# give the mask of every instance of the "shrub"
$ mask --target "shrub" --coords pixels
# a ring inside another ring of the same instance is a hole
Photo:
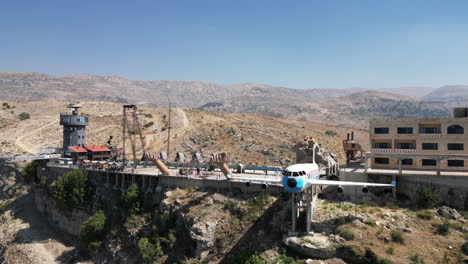
[[[450,223],[448,221],[444,221],[443,223],[438,225],[437,228],[437,233],[441,235],[445,236],[450,234]]]
[[[148,238],[142,237],[138,242],[138,246],[143,259],[146,263],[151,263],[158,257],[162,256],[163,254],[162,248],[158,240],[154,243],[151,243]]]
[[[462,245],[461,250],[463,253],[463,254],[468,255],[468,241],[467,241]]]
[[[390,247],[389,248],[388,247],[386,251],[389,255],[393,255],[394,253],[394,247]]]
[[[332,130],[328,130],[324,133],[327,135],[331,136],[335,136],[336,134],[337,133]]]
[[[128,211],[130,215],[140,213],[141,209],[141,197],[138,185],[136,184],[132,184],[126,191],[122,193],[121,198],[122,204],[124,208]]]
[[[143,127],[146,128],[150,127],[154,125],[154,122],[151,121],[151,122],[144,124]]]
[[[37,175],[37,168],[39,164],[37,161],[32,161],[22,170],[22,174],[24,179],[26,183],[30,183],[34,181],[34,182],[38,183],[39,181],[39,179]]]
[[[266,262],[262,260],[259,256],[254,254],[249,257],[245,263],[246,264],[265,264]]]
[[[424,264],[426,263],[425,260],[420,257],[418,256],[420,255],[415,254],[417,255],[414,255],[409,258],[410,262],[410,264]]]
[[[437,205],[438,200],[438,196],[436,192],[435,187],[431,185],[432,186],[426,186],[422,188],[418,191],[418,203],[420,207],[425,208],[431,208]]]
[[[67,172],[63,175],[58,177],[58,179],[54,182],[55,188],[53,197],[58,207],[62,209],[72,210],[74,209],[83,208],[87,201],[89,196],[88,193],[87,172],[83,170],[73,170]]]
[[[215,170],[217,166],[215,164],[211,163],[208,165],[208,171],[214,171]]]
[[[403,232],[396,230],[392,230],[391,233],[391,237],[392,241],[398,243],[403,244],[405,239],[404,236]]]
[[[369,219],[364,222],[364,223],[370,226],[376,226],[376,221],[372,219]]]
[[[105,224],[106,222],[106,218],[103,211],[99,211],[85,221],[81,227],[80,232],[80,239],[88,251],[92,252],[96,252],[101,248],[102,242],[105,236],[106,232]]]
[[[287,256],[283,253],[283,254],[278,255],[275,259],[274,263],[279,264],[297,264],[297,263],[294,258]]]
[[[418,217],[425,220],[429,220],[433,219],[434,215],[430,210],[421,210],[416,213],[417,217]]]
[[[25,120],[30,119],[30,115],[27,113],[23,112],[18,115],[18,116],[20,120]]]
[[[335,233],[339,235],[345,239],[348,240],[353,240],[355,236],[353,232],[345,227],[341,226],[340,226],[336,228]]]

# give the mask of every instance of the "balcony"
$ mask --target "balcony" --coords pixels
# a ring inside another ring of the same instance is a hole
[[[419,136],[423,138],[438,138],[442,137],[442,134],[426,133],[420,133]]]
[[[373,153],[415,153],[416,151],[416,149],[386,149],[372,148],[371,151]]]

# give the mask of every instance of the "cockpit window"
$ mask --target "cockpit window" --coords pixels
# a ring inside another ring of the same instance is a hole
[[[306,175],[306,172],[304,171],[302,171],[302,175]]]
[[[291,176],[299,176],[299,173],[297,172],[293,172],[293,175]]]
[[[287,176],[288,175],[288,171],[284,170],[283,170],[282,174],[283,176]]]

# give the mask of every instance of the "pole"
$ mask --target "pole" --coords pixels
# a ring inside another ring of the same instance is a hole
[[[167,131],[168,129],[167,140],[167,152],[166,150],[168,159],[169,161],[170,144],[170,138],[171,122],[171,103],[169,103],[168,116],[168,126]]]
[[[126,132],[126,126],[127,122],[126,117],[126,109],[124,104],[123,109],[123,121],[122,128],[123,126],[122,136],[123,134],[122,139],[123,142],[122,147],[122,158],[123,164],[125,167],[126,163],[126,155],[125,150]]]

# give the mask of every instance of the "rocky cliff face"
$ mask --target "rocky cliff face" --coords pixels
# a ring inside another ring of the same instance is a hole
[[[42,216],[48,220],[50,224],[68,233],[77,237],[79,236],[80,232],[81,225],[91,216],[85,212],[81,210],[74,210],[71,212],[65,212],[58,209],[55,205],[55,203],[52,198],[47,195],[43,190],[39,189],[34,189],[34,199],[36,208]]]

